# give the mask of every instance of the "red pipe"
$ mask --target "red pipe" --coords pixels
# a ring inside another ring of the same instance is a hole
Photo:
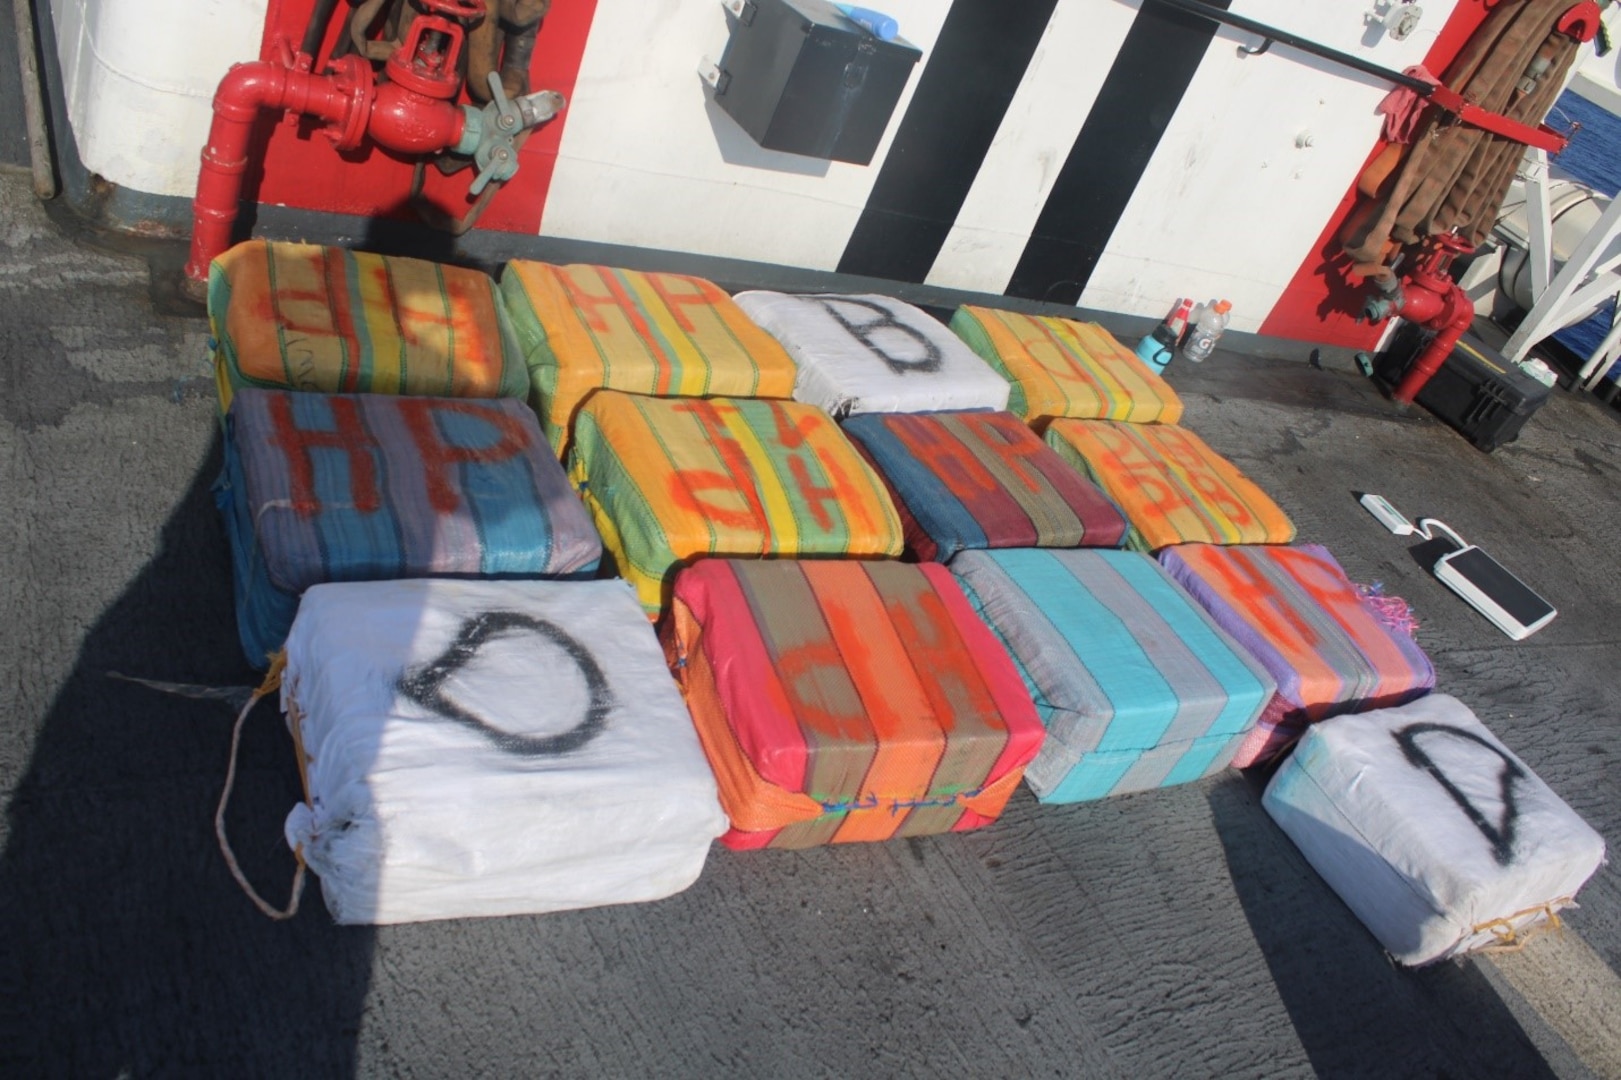
[[[190,256],[185,269],[185,290],[200,299],[205,289],[209,262],[227,247],[238,210],[242,179],[248,165],[247,151],[254,123],[262,109],[284,109],[342,125],[345,132],[354,126],[354,114],[367,102],[338,74],[319,76],[267,60],[234,65],[221,80],[213,101],[214,116],[207,144],[203,150],[194,207],[194,222]]]
[[[295,61],[259,61],[234,65],[222,80],[214,96],[214,120],[201,158],[191,247],[181,290],[199,302],[205,298],[209,263],[228,247],[239,206],[252,128],[262,110],[280,110],[316,118],[331,126],[322,130],[340,150],[356,148],[368,133],[380,147],[403,154],[425,154],[457,146],[463,133],[466,117],[458,105],[389,82],[377,88],[370,64],[359,56],[349,55],[333,61],[328,74],[317,75],[301,69]]]
[[[1466,292],[1459,285],[1453,284],[1435,317],[1427,320],[1415,319],[1431,326],[1441,320],[1439,331],[1424,351],[1410,366],[1392,392],[1392,400],[1410,405],[1427,382],[1441,367],[1451,354],[1461,336],[1471,328],[1475,315],[1474,307]],[[1415,301],[1421,296],[1436,296],[1426,291],[1410,294]],[[1410,300],[1407,307],[1410,311],[1415,305]]]

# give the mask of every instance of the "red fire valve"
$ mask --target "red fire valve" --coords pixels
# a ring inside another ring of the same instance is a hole
[[[412,21],[406,37],[398,48],[387,59],[385,69],[389,81],[423,96],[445,100],[455,99],[461,88],[459,63],[466,33],[455,18],[472,19],[485,15],[483,0],[418,0],[427,13]]]
[[[1395,401],[1409,404],[1450,355],[1459,338],[1472,326],[1475,308],[1467,293],[1450,277],[1450,265],[1456,256],[1473,252],[1472,246],[1454,234],[1441,234],[1427,239],[1412,271],[1398,281],[1391,275],[1375,281],[1376,288],[1384,295],[1369,300],[1365,313],[1375,322],[1394,314],[1436,332],[1436,336],[1410,366],[1390,395]]]

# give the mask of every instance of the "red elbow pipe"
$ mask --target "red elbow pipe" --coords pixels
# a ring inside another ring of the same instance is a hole
[[[345,133],[355,126],[356,114],[368,103],[369,93],[356,93],[355,80],[344,72],[318,76],[267,60],[234,65],[221,81],[214,98],[214,116],[208,141],[201,155],[190,256],[185,268],[186,290],[201,299],[211,260],[227,247],[238,212],[242,181],[248,164],[247,150],[254,122],[262,109],[287,110],[342,125]]]
[[[194,300],[204,300],[210,262],[228,247],[238,212],[253,125],[263,109],[314,117],[331,126],[323,130],[340,150],[356,148],[368,133],[381,147],[402,154],[430,153],[457,146],[466,125],[461,107],[390,82],[376,87],[371,66],[359,56],[351,55],[332,61],[330,73],[315,75],[288,62],[257,61],[233,66],[222,80],[214,97],[214,120],[202,156],[195,199],[192,242],[181,289]]]
[[[1403,404],[1411,404],[1416,396],[1450,356],[1459,339],[1472,326],[1475,314],[1472,302],[1462,288],[1454,284],[1445,298],[1445,307],[1436,315],[1446,319],[1436,336],[1408,369],[1391,394],[1392,399]]]

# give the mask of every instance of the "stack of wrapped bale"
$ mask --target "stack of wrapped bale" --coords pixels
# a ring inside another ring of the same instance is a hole
[[[822,294],[795,296],[772,292],[740,292],[737,303],[780,341],[800,366],[794,397],[842,418],[841,426],[882,478],[902,520],[909,557],[945,562],[964,548],[1095,545],[1118,546],[1125,524],[1117,509],[1090,483],[1049,449],[1006,408],[1010,385],[951,331],[917,307],[892,298],[869,294]]]
[[[533,384],[533,404],[558,455],[566,453],[576,414],[595,392],[609,390],[662,397],[791,398],[796,373],[793,359],[716,285],[700,278],[669,273],[648,273],[590,265],[556,265],[515,259],[504,268],[499,286]]]
[[[684,563],[710,556],[886,556],[900,553],[899,522],[881,486],[825,413],[790,401],[797,369],[793,358],[720,288],[699,278],[583,265],[559,266],[516,260],[503,271],[501,289],[535,381],[534,401],[555,449],[567,456],[571,476],[589,507],[617,571],[632,582],[652,618],[668,603],[671,572]]]
[[[1390,954],[1405,965],[1422,965],[1485,948],[1518,948],[1536,928],[1558,924],[1557,911],[1573,904],[1577,891],[1604,861],[1605,841],[1454,697],[1436,693],[1408,705],[1331,719],[1311,727],[1268,785],[1262,805]]]
[[[1224,546],[1189,544],[1163,550],[1159,561],[1220,625],[1250,651],[1278,683],[1278,695],[1234,759],[1239,768],[1262,763],[1286,749],[1310,723],[1338,714],[1399,705],[1425,694],[1436,684],[1433,665],[1405,628],[1392,624],[1389,616],[1350,582],[1337,560],[1321,545],[1267,546]]]
[[[1273,679],[1168,577],[1150,557],[1132,551],[1028,550],[963,551],[951,564],[975,607],[1011,653],[1047,729],[1046,743],[1025,776],[1043,802],[1071,802],[1187,782],[1226,768],[1274,691]]]
[[[320,876],[337,920],[366,923],[539,911],[665,896],[690,884],[724,823],[709,770],[636,597],[623,583],[514,580],[588,575],[600,559],[600,540],[524,398],[528,379],[490,279],[455,267],[301,246],[250,244],[227,253],[213,268],[211,297],[228,446],[220,496],[232,540],[243,643],[256,663],[287,639],[283,689],[305,776],[306,800],[288,819],[288,838]]]
[[[1183,405],[1168,384],[1102,328],[1094,324],[965,306],[954,315],[951,327],[1014,384],[1009,407],[1040,433],[1064,459],[1087,474],[1121,507],[1132,527],[1126,546],[1148,553],[1178,543],[1288,543],[1295,538],[1293,523],[1264,492],[1192,432],[1179,426]]]
[[[240,636],[250,662],[262,667],[284,639],[303,590],[316,583],[439,575],[543,577],[589,574],[600,560],[600,541],[522,400],[529,385],[491,279],[475,271],[416,260],[305,245],[250,241],[228,250],[211,266],[209,307],[225,428],[225,469],[216,493],[231,538]]]
[[[974,615],[957,584],[942,567],[883,561],[748,561],[711,558],[682,571],[676,581],[672,617],[663,626],[666,646],[719,784],[720,797],[733,826],[722,842],[734,848],[795,847],[966,830],[987,824],[998,816],[1043,738],[1040,723],[1009,659]]]

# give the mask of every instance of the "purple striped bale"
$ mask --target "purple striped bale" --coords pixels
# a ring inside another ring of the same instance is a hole
[[[436,576],[553,577],[589,573],[601,558],[600,540],[527,407],[512,399],[481,400],[298,393],[243,388],[237,392],[227,417],[226,466],[217,494],[233,547],[241,640],[251,661],[261,666],[286,638],[301,592],[318,583]]]

